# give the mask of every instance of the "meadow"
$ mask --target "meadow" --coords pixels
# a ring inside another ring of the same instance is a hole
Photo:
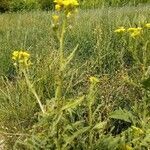
[[[48,12],[41,11],[10,13],[0,14],[0,61],[1,59],[0,71],[0,134],[4,142],[4,149],[25,150],[86,150],[150,150],[150,50],[150,4],[144,4],[136,7],[132,6],[103,8],[79,10],[74,16],[67,20],[66,30],[57,36],[57,29],[52,16],[56,13],[52,11]],[[31,65],[23,71],[15,66],[11,56],[14,51],[24,51],[30,54]],[[133,28],[139,32],[132,33]]]

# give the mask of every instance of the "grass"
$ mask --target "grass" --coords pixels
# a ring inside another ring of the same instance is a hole
[[[149,0],[110,0],[104,1],[106,0],[99,0],[101,1],[97,0],[93,0],[95,1],[89,0],[91,1],[85,0],[81,0],[82,9],[83,8],[94,8],[109,7],[116,7],[131,6],[137,6],[142,4],[146,4],[149,3]]]
[[[1,41],[1,51],[5,52],[1,54],[2,63],[1,68],[1,74],[6,73],[9,68],[9,60],[10,53],[15,49],[28,49],[36,55],[44,55],[48,50],[53,49],[53,45],[56,45],[52,33],[50,26],[51,14],[44,12],[33,12],[35,13],[9,14],[0,15],[1,19],[0,20],[2,25],[0,31]],[[67,39],[66,38],[68,47],[75,46],[78,42],[80,45],[80,50],[79,54],[83,55],[83,60],[88,54],[93,53],[94,46],[96,42],[93,33],[96,28],[102,32],[104,41],[100,44],[101,48],[100,48],[103,53],[105,53],[101,56],[106,55],[106,44],[110,43],[112,31],[115,27],[122,25],[129,26],[142,24],[140,23],[144,22],[148,22],[148,17],[149,13],[148,12],[149,6],[145,6],[141,7],[134,8],[134,7],[115,9],[90,10],[85,11],[81,11],[79,15],[76,19],[75,24],[72,31]],[[112,48],[107,47],[108,51],[110,52]],[[89,21],[88,23],[86,22],[87,18]],[[86,26],[86,31],[85,29]]]
[[[135,138],[129,137],[137,140],[144,147],[150,148],[144,145],[139,138],[148,138],[150,126],[146,123],[150,113],[148,109],[149,105],[148,101],[149,97],[149,92],[142,87],[135,84],[139,84],[143,75],[138,63],[128,51],[129,49],[138,50],[139,58],[143,56],[140,51],[145,47],[149,50],[149,34],[145,32],[144,41],[138,43],[125,36],[124,38],[114,33],[114,30],[120,26],[123,26],[127,28],[131,27],[142,26],[150,21],[149,5],[144,6],[86,10],[81,10],[68,28],[65,37],[65,56],[67,56],[78,43],[79,46],[73,59],[64,73],[64,78],[63,93],[67,103],[69,99],[75,99],[77,103],[82,102],[81,95],[86,97],[82,105],[72,110],[66,111],[64,116],[58,126],[68,127],[62,130],[64,135],[60,140],[66,149],[90,149],[88,142],[88,138],[94,142],[93,149],[100,148],[111,150],[116,149],[121,149],[119,143],[122,143],[121,147],[133,144],[135,149],[139,147],[138,142],[134,144],[134,139],[130,144],[130,140],[126,142],[123,134],[125,130],[133,136],[131,126],[136,126],[142,129],[145,135],[140,135]],[[7,149],[24,149],[28,149],[55,149],[54,142],[50,137],[51,133],[47,127],[51,125],[50,122],[55,123],[55,115],[41,117],[39,108],[34,97],[23,79],[17,76],[11,60],[11,53],[15,50],[22,49],[27,50],[31,53],[33,65],[30,71],[30,78],[33,82],[35,88],[43,104],[48,108],[55,104],[54,100],[56,85],[54,81],[57,74],[58,48],[58,42],[51,27],[51,16],[53,12],[24,12],[20,13],[0,14],[0,52],[0,57],[1,61],[0,70],[0,74],[1,78],[0,83],[0,125],[1,133],[5,138]],[[92,87],[88,80],[92,76],[98,77],[100,81],[97,86]],[[119,118],[117,113],[125,115],[129,114],[127,111],[135,115],[137,119],[133,119]],[[88,122],[88,109],[93,111],[93,116],[92,121]],[[96,127],[96,131],[90,130],[87,125]],[[149,65],[149,57],[146,63],[146,70]],[[73,142],[69,137],[74,134]],[[130,82],[123,79],[129,77]],[[92,101],[92,104],[88,104],[87,100]],[[150,52],[147,52],[147,56],[150,56]],[[28,139],[26,144],[24,139]],[[113,116],[111,120],[110,114]],[[69,128],[68,124],[72,124]]]

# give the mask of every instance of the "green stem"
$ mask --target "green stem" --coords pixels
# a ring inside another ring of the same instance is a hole
[[[93,125],[93,115],[91,114],[93,114],[92,110],[92,106],[94,102],[94,84],[91,84],[91,85],[88,97],[88,123],[91,129]],[[93,149],[93,145],[92,147],[93,143],[92,145],[93,141],[93,137],[92,130],[90,130],[89,133],[89,149],[92,150]]]
[[[147,47],[149,43],[149,42],[148,40],[145,44],[145,46],[143,48],[143,75],[142,80],[145,76],[147,64]],[[144,39],[143,40],[144,42]]]
[[[64,37],[66,25],[66,19],[64,19],[64,21],[62,25],[62,29],[60,34],[59,45],[59,62],[58,66],[59,64],[58,74],[58,78],[56,82],[57,82],[57,87],[55,92],[55,96],[57,103],[57,111],[59,111],[59,110],[63,104],[63,99],[62,101],[63,93],[62,95],[63,91],[62,93],[63,84],[64,72],[63,68],[64,58]],[[60,138],[60,132],[59,134],[60,128],[60,124],[57,124],[57,142],[56,140],[57,145],[56,143],[57,150],[61,150],[61,145],[59,140]]]
[[[58,76],[57,87],[55,93],[55,97],[58,102],[58,106],[57,106],[59,110],[60,101],[62,104],[61,100],[62,102],[62,95],[63,79],[63,75],[64,77],[63,73],[63,69],[64,53],[64,37],[66,24],[66,20],[64,18],[64,21],[62,25],[62,28],[60,36],[59,43],[60,44],[59,47],[59,63]]]
[[[34,95],[36,99],[43,114],[45,113],[44,107],[43,106],[38,95],[37,94],[34,88],[31,83],[25,70],[23,71],[26,81],[27,85],[31,91],[33,95]]]
[[[89,109],[89,125],[91,128],[93,123],[92,116],[92,106],[90,104]],[[92,144],[93,142],[93,137],[91,129],[89,132],[89,149],[92,150],[93,148]]]
[[[64,54],[64,37],[66,24],[66,20],[64,18],[64,21],[62,25],[62,31],[61,32],[59,41],[60,43],[59,51],[60,55],[59,58],[60,56],[59,60],[60,58],[60,70],[63,64]]]

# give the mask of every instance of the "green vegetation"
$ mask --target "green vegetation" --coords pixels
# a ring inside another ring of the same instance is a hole
[[[48,10],[52,10],[54,7],[53,0],[0,0],[0,12],[11,11],[18,11],[27,10],[29,11],[37,9]],[[80,4],[80,8],[92,9],[95,8],[100,8],[114,6],[112,7],[121,6],[135,6],[143,4],[148,3],[150,2],[149,0],[79,0]]]
[[[148,26],[150,22],[150,5],[145,6],[101,9],[81,10],[72,18],[67,22],[65,32],[61,32],[61,22],[58,28],[54,22],[52,16],[55,12],[43,12],[39,11],[35,12],[8,13],[0,15],[0,51],[1,49],[0,57],[1,61],[0,70],[0,135],[4,138],[5,144],[5,149],[24,150],[51,150],[55,149],[62,150],[86,150],[148,150],[150,147],[150,102],[149,104],[150,95],[149,91],[150,87],[150,51],[150,30]],[[21,67],[16,69],[11,58],[13,52],[18,50],[26,51],[30,54],[32,65],[25,69]],[[39,107],[39,99],[43,107]]]
[[[115,6],[113,7],[120,6],[135,6],[146,3],[150,2],[149,0],[81,0],[81,4],[82,6],[80,7],[87,8],[97,8],[106,7]]]

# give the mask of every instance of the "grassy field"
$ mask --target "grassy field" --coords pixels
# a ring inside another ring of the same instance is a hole
[[[149,92],[150,72],[149,74],[150,58],[150,29],[144,26],[150,22],[150,5],[143,5],[136,7],[110,8],[83,10],[79,10],[78,14],[69,23],[67,27],[64,39],[64,57],[66,57],[73,51],[74,47],[78,46],[73,58],[67,67],[63,72],[62,94],[61,98],[64,102],[61,108],[55,110],[56,104],[57,75],[59,74],[59,42],[52,28],[52,17],[53,12],[37,12],[8,13],[0,15],[0,58],[1,62],[0,69],[0,134],[4,137],[5,141],[6,149],[23,150],[49,150],[53,149],[66,150],[80,150],[84,149],[95,150],[148,150],[150,147],[150,125],[149,121],[150,115],[149,107],[150,107],[149,101],[150,97]],[[18,75],[13,65],[11,58],[13,50],[27,50],[31,55],[32,64],[29,68],[29,79],[34,87],[34,90],[27,84],[23,75]],[[120,27],[124,27],[125,29],[142,27],[141,35],[137,37],[130,37],[130,33],[121,33],[113,32]],[[34,91],[35,90],[46,110],[46,114],[42,114],[33,91]]]

